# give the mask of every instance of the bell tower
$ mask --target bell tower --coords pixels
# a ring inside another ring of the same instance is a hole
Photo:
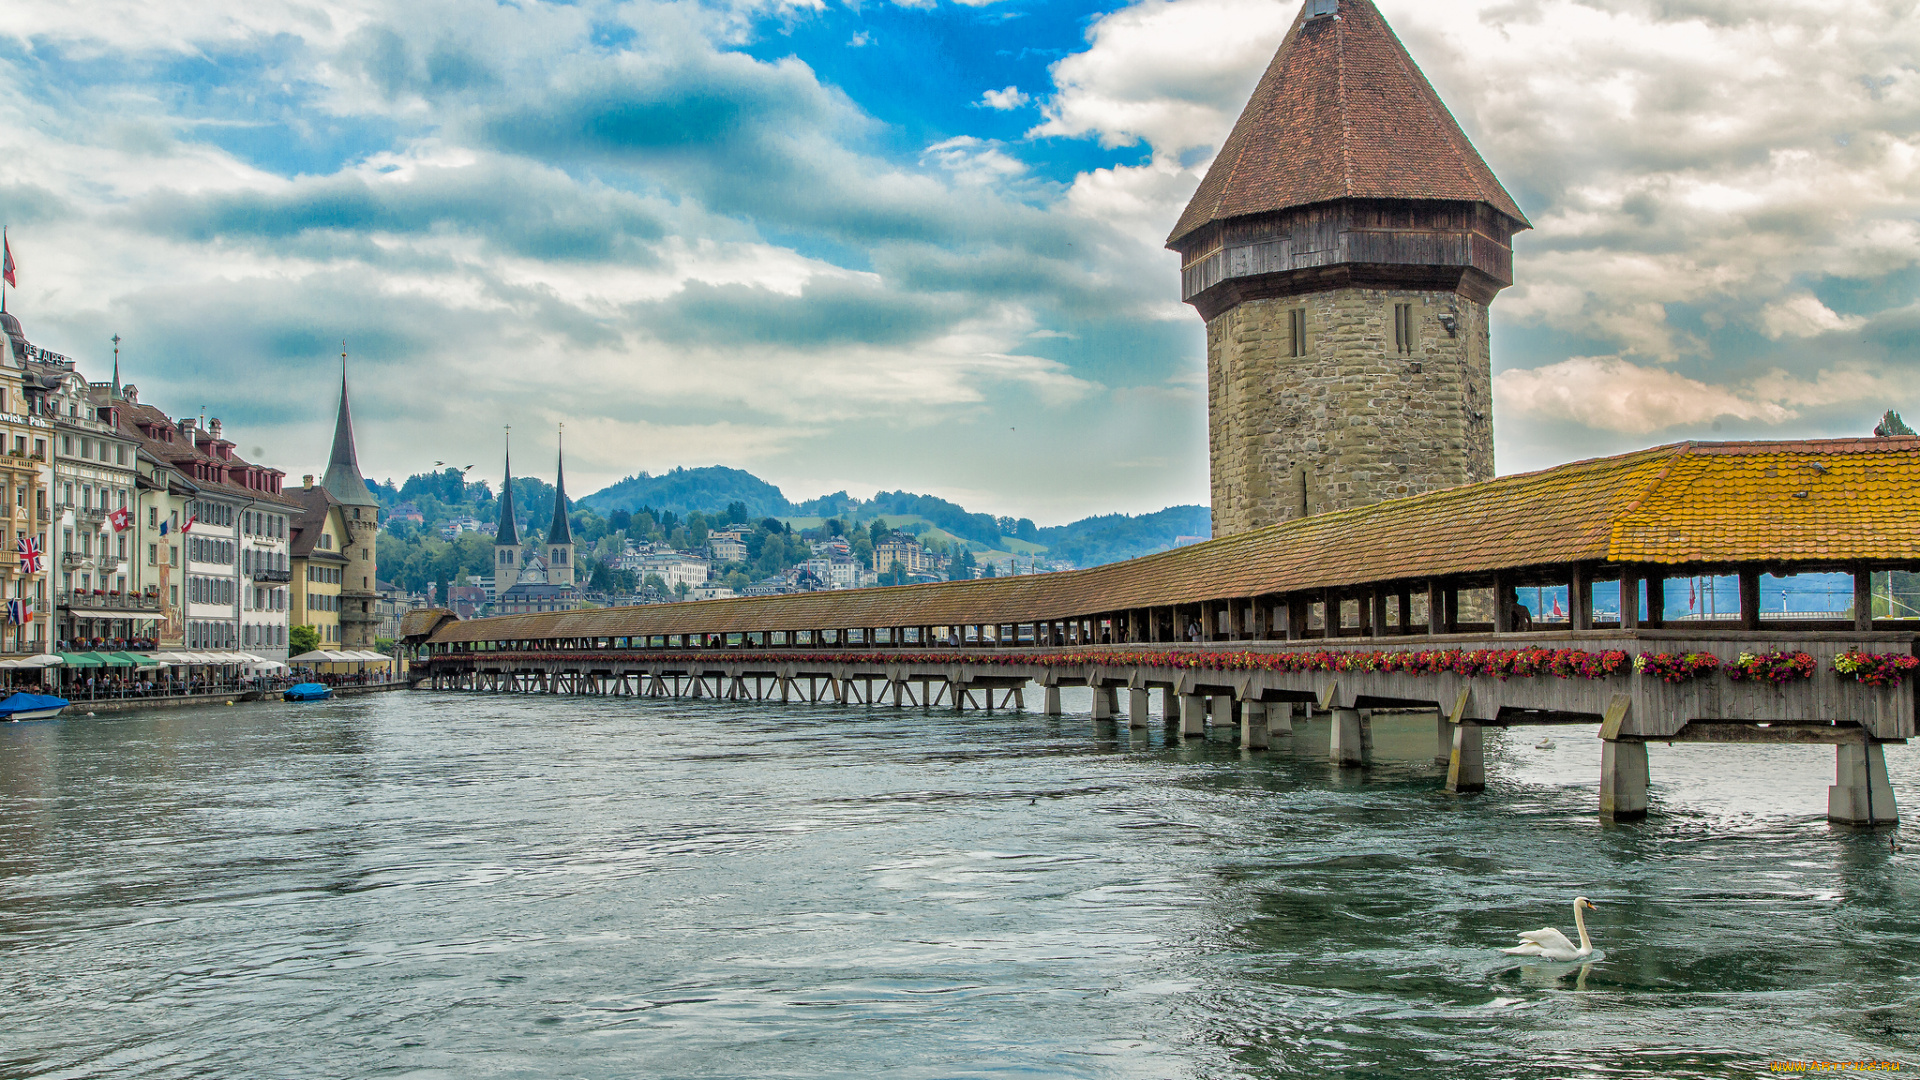
[[[571,540],[567,498],[564,487],[564,446],[558,446],[557,453],[554,516],[546,537],[547,569],[547,584],[570,587],[575,583],[573,559],[574,546]],[[559,436],[563,438],[563,428]]]
[[[499,518],[495,535],[495,551],[494,584],[496,597],[504,593],[518,581],[520,570],[521,541],[518,532],[512,489],[510,445],[510,427],[506,432],[505,471],[499,501]]]
[[[1494,476],[1488,304],[1511,279],[1511,237],[1531,225],[1485,164],[1370,0],[1308,0],[1167,241],[1181,257],[1182,296],[1206,321],[1213,532],[1218,537],[1302,516],[1483,480]]]

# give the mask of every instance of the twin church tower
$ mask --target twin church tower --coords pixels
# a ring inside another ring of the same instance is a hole
[[[1358,506],[1494,477],[1488,304],[1511,280],[1511,237],[1531,225],[1485,164],[1370,0],[1308,0],[1167,242],[1180,255],[1182,296],[1206,320],[1213,531],[1218,537],[1309,514]]]
[[[523,543],[519,532],[512,486],[510,444],[506,450],[505,469],[499,500],[499,518],[495,535],[495,610],[502,614],[571,610],[578,604],[568,502],[564,486],[564,448],[557,448],[554,510],[552,520],[544,538],[543,553],[523,562]]]

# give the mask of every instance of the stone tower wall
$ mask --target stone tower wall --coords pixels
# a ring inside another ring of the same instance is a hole
[[[575,570],[573,564],[574,544],[547,545],[547,584],[552,585],[570,586],[575,584]]]
[[[1355,507],[1494,477],[1487,307],[1456,292],[1347,287],[1294,296],[1244,300],[1207,321],[1213,535],[1222,536],[1313,513]],[[1394,305],[1411,304],[1415,339],[1411,356],[1395,351]],[[1307,345],[1304,356],[1292,356],[1291,310],[1306,312]],[[1450,335],[1439,316],[1452,313],[1456,330]]]

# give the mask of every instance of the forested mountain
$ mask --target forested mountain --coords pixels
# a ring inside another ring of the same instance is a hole
[[[651,509],[654,520],[670,522],[696,514],[715,520],[840,518],[850,522],[886,518],[899,525],[922,520],[910,530],[937,529],[979,551],[1044,551],[1047,558],[1083,567],[1126,559],[1172,547],[1180,536],[1206,536],[1211,532],[1207,507],[1181,506],[1143,515],[1110,514],[1040,529],[1030,520],[974,513],[945,499],[902,491],[880,492],[866,500],[841,491],[795,504],[779,488],[741,469],[710,466],[676,469],[660,475],[638,474],[573,501],[574,535],[598,537],[614,530],[613,519]],[[425,521],[401,532],[431,536],[447,520],[469,515],[491,525],[499,511],[494,492],[484,483],[467,483],[459,470],[411,476],[404,484],[370,484],[389,513],[404,503],[419,509]],[[536,477],[515,477],[515,503],[523,537],[542,535],[551,519],[554,488]]]

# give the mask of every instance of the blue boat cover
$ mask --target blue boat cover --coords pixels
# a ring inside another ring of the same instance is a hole
[[[17,692],[0,701],[0,716],[9,716],[15,713],[55,708],[62,708],[70,704],[69,700],[59,697],[21,692]]]
[[[283,700],[292,701],[325,700],[331,696],[331,689],[322,683],[302,683],[288,688],[283,695]]]

